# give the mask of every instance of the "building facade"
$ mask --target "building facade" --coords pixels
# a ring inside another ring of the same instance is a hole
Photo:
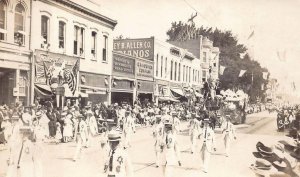
[[[30,43],[31,42],[30,35],[31,27],[30,29],[31,19],[31,0],[2,0],[0,3],[0,84],[0,100],[1,100],[0,104],[5,104],[9,105],[19,101],[27,105],[30,101],[30,94],[31,72],[30,72],[32,64],[31,60]]]
[[[155,90],[156,102],[169,100],[170,101],[174,101],[183,98],[183,97],[188,98],[192,95],[199,93],[202,84],[201,79],[201,60],[193,54],[187,50],[176,46],[166,42],[155,40],[154,49],[155,47],[154,54],[155,54],[154,65]]]
[[[198,58],[201,59],[201,77],[202,82],[203,82],[207,81],[210,77],[212,80],[218,80],[219,76],[219,56],[220,52],[218,47],[213,47],[213,42],[206,37],[204,37],[200,35],[198,38],[185,41],[170,41],[170,43],[174,45],[182,48],[187,50],[193,54]]]
[[[101,9],[96,5],[90,4],[93,2],[86,0],[81,0],[79,5],[78,1],[63,0],[59,1],[45,0],[35,0],[32,5],[32,49],[34,52],[35,71],[34,78],[34,85],[36,92],[42,92],[49,89],[54,90],[62,83],[64,88],[66,97],[88,97],[87,100],[94,102],[105,102],[109,103],[110,97],[110,84],[112,72],[111,66],[112,64],[112,47],[113,42],[112,38],[112,34],[117,22],[114,20],[98,13]]]
[[[112,102],[119,102],[125,99],[127,102],[132,103],[137,99],[142,102],[146,102],[153,101],[154,95],[154,80],[153,76],[154,70],[154,37],[150,38],[130,39],[114,40],[113,74],[112,95]],[[123,91],[123,94],[117,94],[122,92],[120,88],[128,90]],[[127,96],[126,99],[121,97],[128,95]]]

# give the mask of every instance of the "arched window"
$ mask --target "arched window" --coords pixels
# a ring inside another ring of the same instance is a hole
[[[25,39],[25,10],[22,4],[20,3],[16,5],[15,9],[15,13],[14,30],[14,39],[15,43],[19,44],[20,45],[24,45]]]
[[[59,34],[58,38],[59,42],[59,49],[65,49],[65,39],[66,33],[65,35],[66,31],[66,23],[62,21],[59,21]]]
[[[3,0],[1,1],[0,2],[0,40],[5,40],[6,28],[6,15],[7,9],[7,5]]]
[[[43,42],[42,40],[42,44],[48,44],[49,40],[49,17],[48,17],[44,15],[42,15],[41,18],[41,35]]]

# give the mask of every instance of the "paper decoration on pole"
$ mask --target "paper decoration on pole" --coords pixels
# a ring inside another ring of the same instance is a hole
[[[296,87],[295,82],[292,82],[292,88],[294,92],[296,89]]]
[[[261,85],[261,90],[264,90],[264,84]]]
[[[241,70],[239,74],[239,77],[242,77],[246,71],[247,70]]]
[[[285,62],[286,60],[286,50],[281,51],[281,53],[278,49],[277,52],[277,56],[279,60]]]
[[[267,80],[268,74],[268,72],[263,72],[263,79]]]
[[[254,36],[254,29],[248,37],[247,40],[248,40]]]
[[[220,64],[219,74],[222,75],[223,75],[226,68],[225,66],[221,66]]]

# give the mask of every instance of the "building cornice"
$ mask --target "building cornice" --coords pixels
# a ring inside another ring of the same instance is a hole
[[[91,10],[87,8],[69,0],[37,0],[48,4],[49,4],[53,5],[57,3],[58,3],[67,7],[75,10],[95,19],[105,23],[106,24],[113,29],[117,25],[117,21],[105,16]]]

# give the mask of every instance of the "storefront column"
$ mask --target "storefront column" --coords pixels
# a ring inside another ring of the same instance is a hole
[[[20,69],[16,69],[16,82],[15,86],[17,93],[15,101],[16,102],[20,101],[19,100],[19,91],[20,77]]]
[[[107,101],[108,105],[111,105],[111,95],[112,91],[111,93],[113,82],[111,82],[112,80],[112,76],[109,76],[109,82],[110,80],[109,84],[110,83],[108,87],[108,99],[107,97],[108,100]]]
[[[132,106],[137,98],[137,81],[133,89],[133,99]]]

